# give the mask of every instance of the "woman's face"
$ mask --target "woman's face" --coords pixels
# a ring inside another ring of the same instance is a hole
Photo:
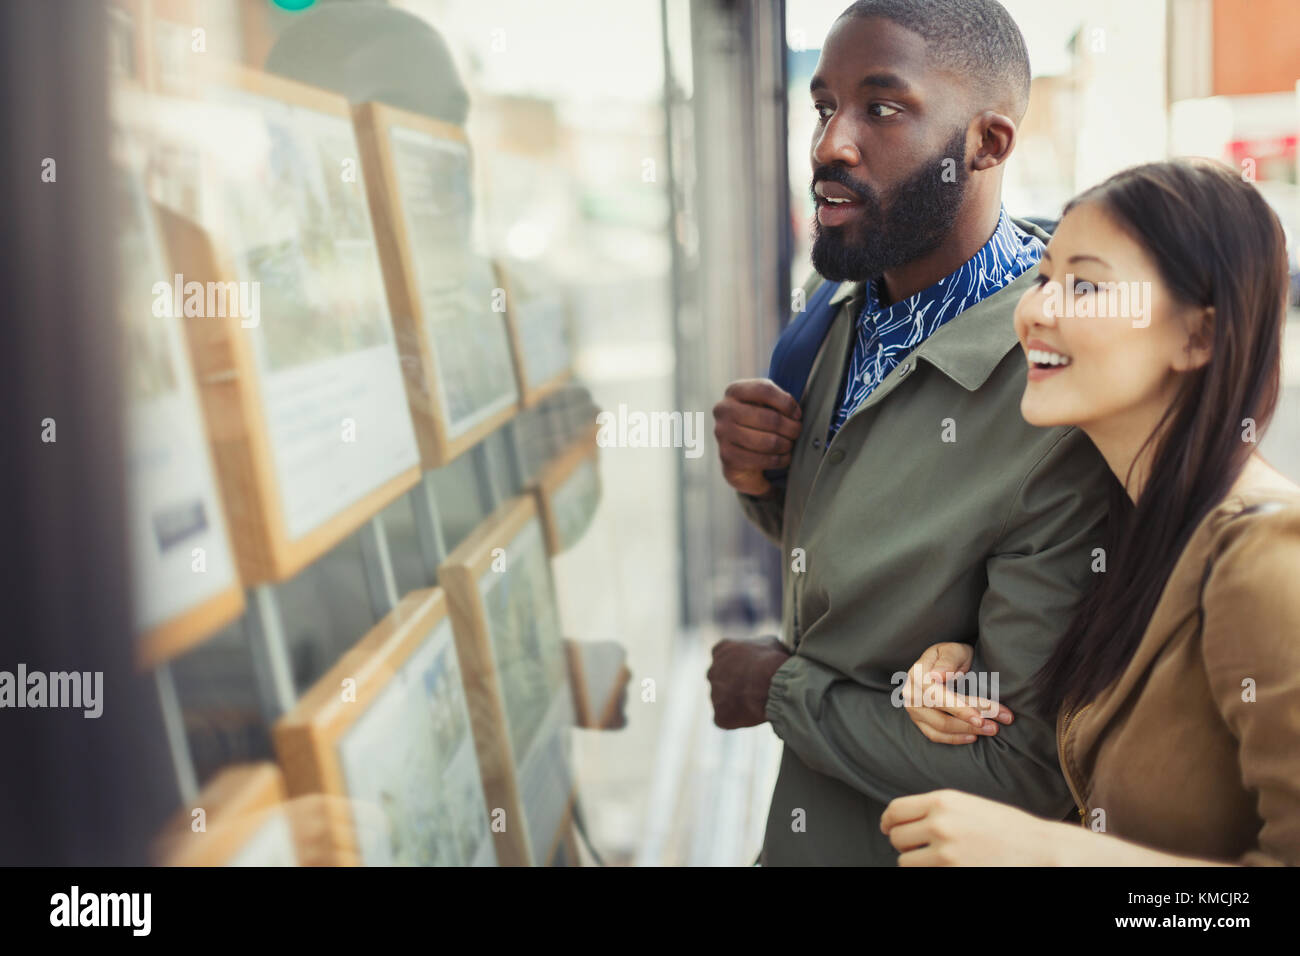
[[[1174,398],[1180,375],[1206,362],[1209,351],[1193,343],[1188,332],[1190,311],[1173,300],[1147,251],[1117,225],[1099,202],[1085,202],[1072,209],[1061,221],[1042,259],[1038,281],[1022,297],[1015,311],[1015,329],[1028,358],[1029,372],[1020,410],[1029,423],[1041,426],[1074,425],[1102,429],[1128,420],[1136,429],[1152,427]]]

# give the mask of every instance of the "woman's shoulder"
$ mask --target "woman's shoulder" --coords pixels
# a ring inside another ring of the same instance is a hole
[[[1203,595],[1206,610],[1230,611],[1248,617],[1258,610],[1296,618],[1290,622],[1300,631],[1300,489],[1286,481],[1255,483],[1237,488],[1210,514],[1206,529],[1207,561],[1204,572]]]
[[[1206,522],[1207,529],[1218,550],[1242,536],[1249,535],[1254,542],[1263,543],[1265,539],[1274,534],[1286,535],[1294,530],[1296,521],[1300,519],[1300,486],[1270,467],[1261,463],[1242,478],[1224,500],[1214,509]]]

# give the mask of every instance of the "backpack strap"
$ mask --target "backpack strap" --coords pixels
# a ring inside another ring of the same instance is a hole
[[[838,310],[829,304],[841,283],[824,280],[812,294],[803,312],[791,321],[782,333],[774,347],[769,367],[768,378],[801,403],[811,369]],[[764,471],[765,477],[776,486],[783,487],[786,479],[786,469]]]
[[[811,296],[803,312],[788,324],[774,347],[769,367],[768,377],[786,392],[801,401],[810,371],[835,315],[836,310],[828,305],[841,283],[826,280],[821,283]]]

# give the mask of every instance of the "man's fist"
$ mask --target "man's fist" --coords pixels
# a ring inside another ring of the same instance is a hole
[[[773,489],[764,475],[764,470],[789,468],[794,443],[800,434],[802,410],[794,398],[768,379],[746,379],[730,383],[721,401],[714,405],[715,433],[724,479],[737,491],[761,498]]]
[[[745,640],[721,640],[712,649],[712,665],[706,675],[710,683],[715,725],[724,729],[756,726],[766,722],[766,704],[772,676],[792,655],[776,636]]]

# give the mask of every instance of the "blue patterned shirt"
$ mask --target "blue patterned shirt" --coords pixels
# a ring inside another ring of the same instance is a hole
[[[876,280],[865,283],[865,305],[857,320],[854,346],[837,411],[829,425],[828,442],[854,411],[905,355],[911,352],[938,328],[978,302],[996,292],[1038,263],[1045,248],[1041,240],[1017,228],[1003,208],[992,237],[973,257],[955,271],[928,288],[882,309]]]

